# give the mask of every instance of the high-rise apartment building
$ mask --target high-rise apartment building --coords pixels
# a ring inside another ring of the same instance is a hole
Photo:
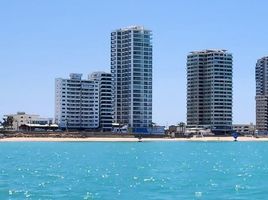
[[[114,122],[118,123],[122,125],[127,125],[132,128],[146,128],[152,125],[152,35],[151,31],[139,26],[133,26],[125,28],[119,29],[111,33],[111,71],[113,80],[114,98]]]
[[[232,54],[227,52],[226,50],[205,50],[201,51],[192,51],[187,57],[187,125],[190,127],[204,127],[209,128],[216,134],[224,134],[230,132],[232,128]]]
[[[101,72],[93,72],[89,77],[90,80],[94,80],[99,82],[99,114],[100,124],[99,128],[103,131],[112,131],[113,113],[112,91],[112,82],[111,73]]]
[[[97,72],[90,75],[87,80],[82,80],[82,74],[70,74],[70,78],[66,79],[60,78],[56,79],[55,90],[55,121],[59,126],[60,128],[69,129],[98,129],[104,131],[110,131],[112,127],[112,95],[111,74],[102,72]]]
[[[60,128],[73,129],[97,129],[99,126],[99,82],[92,80],[82,80],[82,74],[74,74],[70,74],[70,79],[66,79],[60,78],[56,79],[55,90],[55,121],[59,126]]]
[[[268,130],[268,56],[262,58],[257,61],[255,70],[256,86],[256,129],[259,131],[263,131],[267,132]]]

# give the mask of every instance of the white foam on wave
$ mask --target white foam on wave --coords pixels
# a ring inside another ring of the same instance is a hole
[[[202,192],[198,191],[199,192],[195,192],[195,197],[199,197],[197,198],[202,197]]]
[[[146,178],[145,177],[144,182],[154,182],[156,180],[152,177],[148,178]]]

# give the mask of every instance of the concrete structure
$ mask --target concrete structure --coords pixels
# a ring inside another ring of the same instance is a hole
[[[187,57],[187,127],[195,128],[202,127],[211,129],[214,134],[222,134],[231,133],[232,125],[232,54],[227,52],[226,50],[204,50],[202,51],[192,51]]]
[[[170,133],[174,133],[174,136],[184,136],[184,135],[186,131],[186,124],[182,122],[181,122],[177,125],[172,125],[168,127],[168,132]]]
[[[185,134],[185,136],[195,136],[200,137],[207,136],[211,136],[215,135],[210,128],[198,127],[192,128],[194,127],[186,127]]]
[[[45,125],[47,126],[52,125],[53,121],[53,119],[51,118],[45,118],[38,116],[40,115],[31,114],[27,114],[24,112],[17,112],[16,114],[12,114],[4,115],[4,117],[12,117],[13,119],[12,127],[9,127],[13,130],[20,130],[20,126],[21,127],[24,125],[34,125],[38,126]]]
[[[82,74],[70,74],[70,79],[57,78],[55,84],[55,122],[63,129],[95,129],[99,128],[99,81],[91,80],[82,80]]]
[[[258,131],[265,132],[268,134],[268,56],[262,58],[257,61],[255,70],[256,86],[256,98],[255,96],[256,102],[256,128]]]
[[[112,131],[112,115],[113,111],[112,96],[112,79],[110,73],[100,72],[94,72],[88,76],[88,80],[82,80],[82,74],[70,74],[70,79],[64,79],[60,78],[56,79],[55,120],[60,127],[64,129],[84,129],[88,130],[92,129],[96,130],[97,129],[101,131]]]
[[[90,80],[94,80],[99,82],[99,118],[100,123],[99,128],[103,131],[112,131],[113,113],[112,91],[112,78],[110,73],[102,72],[93,72],[89,77]]]
[[[249,123],[251,124],[233,124],[233,131],[234,131],[243,135],[254,135],[255,133],[255,125],[252,124],[254,123]]]
[[[128,133],[128,125],[124,125],[117,123],[113,123],[112,126],[112,132],[114,133],[118,133],[116,134],[120,133],[118,134],[124,133]]]
[[[152,32],[140,26],[132,26],[125,28],[119,29],[111,33],[111,71],[113,80],[114,96],[114,122],[123,125],[127,125],[132,130],[140,128],[147,128],[151,126],[152,122],[152,40]]]

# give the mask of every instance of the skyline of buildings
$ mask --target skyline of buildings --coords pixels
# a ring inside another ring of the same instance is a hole
[[[131,128],[146,128],[152,126],[152,31],[140,26],[129,26],[129,27],[117,29],[111,33],[111,73],[103,72],[95,72],[90,75],[87,80],[82,80],[82,74],[70,73],[70,79],[66,79],[60,78],[56,80],[55,99],[55,122],[59,124],[61,128],[75,128],[98,129],[110,131],[112,128],[111,123],[114,122],[119,124],[126,125]],[[199,51],[192,51],[187,56],[187,125],[195,127],[199,126],[211,128],[215,132],[222,132],[231,130],[232,122],[232,54],[222,49],[207,49]],[[262,130],[268,130],[268,111],[267,113],[268,102],[267,69],[268,57],[263,57],[257,61],[256,68],[256,119],[257,129]]]
[[[7,6],[2,8],[3,12],[7,19],[3,21],[5,27],[2,39],[3,43],[1,65],[3,69],[1,83],[3,93],[8,94],[8,98],[1,98],[1,115],[23,111],[30,113],[38,112],[43,116],[54,116],[54,85],[54,78],[59,77],[65,77],[72,72],[87,74],[92,71],[110,71],[110,34],[112,30],[134,24],[142,25],[153,31],[153,54],[154,74],[153,85],[154,89],[153,96],[153,112],[153,121],[160,124],[175,124],[181,121],[186,121],[186,100],[185,96],[186,88],[185,57],[191,50],[200,50],[208,48],[221,48],[226,49],[233,53],[234,58],[233,85],[234,92],[233,101],[233,123],[242,123],[255,122],[255,81],[254,72],[257,58],[268,55],[266,40],[266,31],[261,31],[265,22],[265,15],[263,4],[233,2],[228,10],[229,15],[223,14],[228,6],[225,2],[208,2],[192,3],[188,1],[173,1],[169,4],[162,2],[157,2],[158,8],[151,9],[151,2],[144,2],[137,14],[134,1],[130,7],[128,3],[121,3],[117,4],[110,2],[103,3],[98,1],[90,2],[83,1],[79,6],[74,8],[72,4],[66,4],[56,3],[58,10],[50,3],[46,2],[43,6],[27,3],[20,3],[19,7]],[[25,85],[25,89],[32,92],[27,100],[22,98],[24,92],[17,87],[22,83]],[[20,13],[18,20],[13,20],[12,13]],[[196,19],[209,19],[213,20],[202,20],[196,24]],[[167,11],[164,16],[160,15],[161,11]],[[87,12],[95,6],[94,12]],[[100,12],[105,6],[105,13]],[[180,108],[175,110],[178,103]],[[248,13],[254,13],[251,17]],[[178,87],[174,91],[173,86]],[[215,19],[210,16],[217,16]],[[177,12],[180,7],[181,12]],[[20,98],[20,102],[15,101]],[[40,11],[35,13],[31,11]]]
[[[211,129],[215,133],[221,133],[230,132],[232,128],[232,54],[227,52],[227,50],[215,50],[205,49],[207,50],[195,51],[190,52],[187,57],[187,125],[193,127],[202,127]]]

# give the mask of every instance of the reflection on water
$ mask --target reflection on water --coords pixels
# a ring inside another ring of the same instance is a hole
[[[138,143],[120,142],[73,143],[64,142],[60,143],[36,142],[31,143],[27,142],[9,143],[0,143],[0,199],[126,199],[130,200],[143,199],[258,199],[266,199],[268,188],[267,182],[268,178],[268,143],[264,142],[149,142]]]

